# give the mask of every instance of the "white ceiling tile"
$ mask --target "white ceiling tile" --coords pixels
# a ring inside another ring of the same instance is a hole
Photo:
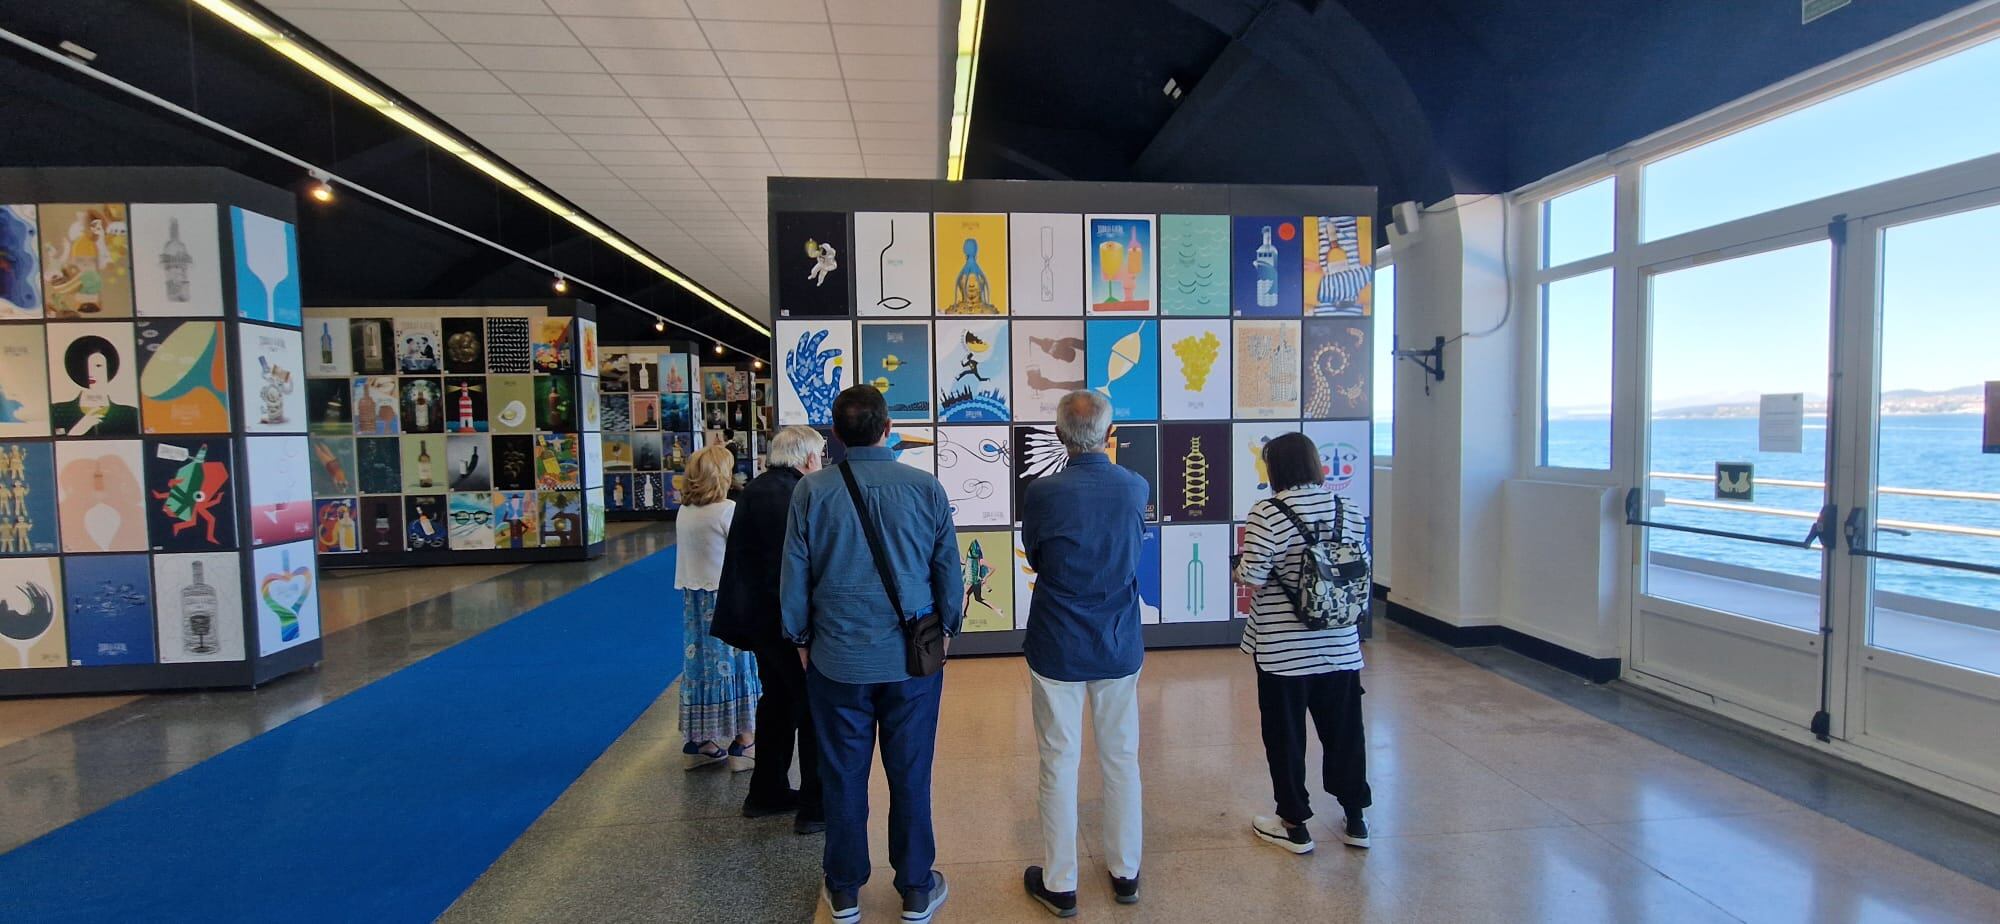
[[[935,0],[825,0],[831,19],[837,23],[859,23],[893,25],[938,25],[940,20],[940,4]]]
[[[941,79],[941,65],[937,54],[919,55],[897,54],[846,54],[838,57],[843,76],[850,80],[917,80],[935,83]]]
[[[779,166],[789,173],[802,171],[824,175],[860,175],[865,168],[860,154],[825,153],[817,154],[792,153],[778,155]]]
[[[569,136],[554,132],[525,132],[485,131],[473,133],[477,141],[492,148],[516,151],[574,149],[579,147]]]
[[[668,50],[664,49],[595,48],[591,50],[605,69],[615,74],[706,76],[721,76],[725,72],[713,52],[704,49]]]
[[[488,72],[477,71],[380,68],[373,71],[375,76],[402,92],[412,94],[431,92],[462,93],[508,93],[510,89]]]
[[[695,175],[691,168],[682,167],[682,175],[658,177],[622,177],[630,188],[641,193],[694,192],[713,193],[708,181]],[[615,171],[640,168],[621,168],[610,168]]]
[[[580,149],[560,150],[512,150],[494,146],[495,151],[503,156],[507,161],[522,167],[538,167],[550,165],[594,165],[598,163],[586,152]]]
[[[829,52],[833,50],[832,36],[826,25],[815,23],[787,23],[728,21],[704,21],[701,26],[711,46],[719,50],[770,51],[781,52]]]
[[[671,163],[679,160],[671,154],[675,151],[673,143],[663,136],[656,134],[651,136],[629,135],[584,135],[574,137],[580,146],[596,152],[656,152],[656,162]]]
[[[560,192],[567,194],[574,192],[602,191],[606,190],[624,193],[629,195],[630,191],[623,180],[607,175],[600,177],[576,177],[553,179],[550,184]]]
[[[764,153],[768,151],[762,138],[754,137],[725,137],[703,136],[701,137],[683,137],[675,139],[675,147],[684,152],[747,152]]]
[[[494,74],[516,92],[528,94],[597,96],[623,96],[622,91],[610,75],[599,73],[549,73],[499,71]]]
[[[709,99],[736,99],[738,95],[727,77],[621,75],[616,79],[626,92],[635,97]]]
[[[697,167],[704,176],[709,175],[709,171],[700,169],[704,167],[775,167],[775,161],[769,153],[732,152],[683,152],[687,162]]]
[[[759,99],[824,102],[844,102],[846,90],[840,80],[802,80],[778,78],[735,78],[733,82],[739,94],[746,100]]]
[[[553,124],[562,131],[576,135],[601,135],[606,134],[658,136],[660,131],[650,120],[640,117],[557,116],[552,119]]]
[[[551,96],[531,95],[524,98],[536,110],[550,116],[562,115],[618,117],[638,117],[643,114],[637,104],[622,95],[588,96]]]
[[[688,6],[696,16],[706,22],[710,20],[752,20],[768,22],[825,22],[827,17],[823,0],[687,0]]]
[[[463,114],[448,117],[447,121],[454,127],[469,133],[514,132],[555,132],[558,128],[544,117],[536,114]]]
[[[532,114],[536,111],[522,98],[512,93],[440,93],[429,92],[410,94],[415,101],[431,111],[440,115],[477,114]]]
[[[727,206],[711,190],[681,190],[641,193],[647,201],[663,208],[695,208],[712,207],[727,210]]]
[[[843,54],[941,54],[944,38],[938,26],[872,25],[837,23],[833,25],[836,49]]]
[[[530,16],[469,13],[426,13],[423,18],[454,41],[464,43],[531,45],[573,45],[578,43],[558,18],[550,15],[534,15]]]
[[[543,46],[466,44],[462,46],[468,54],[486,68],[497,71],[564,72],[572,73],[601,73],[603,69],[587,49],[572,45]]]
[[[407,67],[429,69],[479,69],[481,65],[456,45],[445,42],[355,41],[342,41],[335,47],[338,52],[359,67],[371,70],[378,67]]]
[[[864,136],[860,141],[861,152],[871,155],[915,155],[934,156],[938,147],[935,141],[915,141],[904,139],[889,139],[868,137]]]
[[[647,115],[658,118],[746,118],[750,115],[741,101],[734,99],[691,99],[650,98],[637,101]]]
[[[561,19],[579,40],[588,45],[609,48],[704,49],[709,47],[701,29],[694,20],[568,16]]]
[[[855,121],[933,121],[940,118],[939,102],[864,102],[858,101],[850,104]]]
[[[826,102],[775,100],[753,100],[745,103],[750,113],[760,120],[774,119],[785,120],[834,121],[847,122],[852,116],[849,106],[845,104],[830,104]]]
[[[661,131],[672,137],[693,136],[712,136],[753,137],[759,134],[756,122],[746,119],[702,119],[680,118],[657,118],[653,121]]]
[[[692,15],[683,0],[543,0],[549,8],[561,15],[584,15],[671,18],[688,18]]]
[[[547,15],[549,9],[539,0],[405,0],[405,6],[421,12],[456,12]]]
[[[407,8],[398,0],[270,0],[265,6],[275,11],[334,9],[355,10],[392,10],[401,11]]]
[[[634,151],[597,149],[590,152],[597,162],[614,167],[625,166],[654,168],[664,171],[670,168],[679,168],[679,172],[661,173],[666,176],[683,176],[694,175],[680,155],[669,151]],[[614,169],[614,173],[624,176],[630,175]]]
[[[779,155],[782,163],[784,154],[823,153],[832,154],[859,154],[861,149],[854,138],[818,138],[778,137],[765,139],[768,148]]]
[[[769,138],[855,138],[855,128],[851,121],[808,121],[759,118],[757,123],[762,135]]]
[[[883,102],[934,103],[941,98],[940,85],[932,81],[902,81],[850,80],[846,82],[847,97],[856,103]]]
[[[856,123],[856,129],[862,137],[924,141],[935,141],[941,136],[941,128],[936,122],[897,122],[863,121]]]
[[[613,178],[613,174],[606,168],[593,162],[577,164],[547,165],[539,166],[533,172],[536,177],[551,180],[601,178]]]
[[[927,167],[881,167],[870,165],[866,175],[871,178],[897,178],[920,179],[934,179],[940,176],[940,172],[936,166]]]
[[[417,14],[409,11],[378,11],[301,8],[286,12],[284,18],[316,39],[334,44],[344,40],[374,41],[392,37],[406,41],[445,41],[446,37]]]
[[[774,164],[765,167],[710,165],[696,168],[703,177],[711,179],[760,179],[773,175],[778,175],[779,171]]]
[[[910,152],[908,153],[880,154],[867,153],[864,157],[870,167],[889,167],[893,168],[910,167],[922,167],[938,163],[941,159],[938,154],[930,152]]]
[[[839,79],[843,76],[839,59],[831,54],[816,54],[771,52],[724,51],[718,55],[728,75],[739,78],[761,78],[765,77]]]

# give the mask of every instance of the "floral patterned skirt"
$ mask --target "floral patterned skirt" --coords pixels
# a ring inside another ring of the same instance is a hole
[[[708,634],[715,611],[717,595],[714,591],[683,590],[685,652],[680,691],[680,729],[685,740],[700,742],[714,741],[726,745],[739,734],[755,732],[754,712],[762,690],[752,654],[731,647]]]

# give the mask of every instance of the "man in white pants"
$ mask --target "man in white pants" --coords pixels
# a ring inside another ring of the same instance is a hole
[[[1059,918],[1077,915],[1077,785],[1084,707],[1089,704],[1104,784],[1104,854],[1116,902],[1136,903],[1142,846],[1142,809],[1138,759],[1138,679],[1143,660],[1138,577],[1148,486],[1139,475],[1111,463],[1105,449],[1113,415],[1108,400],[1098,392],[1078,391],[1065,396],[1058,406],[1057,432],[1070,457],[1063,471],[1033,481],[1022,500],[1023,542],[1029,564],[1037,574],[1024,645],[1032,682],[1033,711],[1040,747],[1039,804],[1045,850],[1045,866],[1028,866],[1023,881],[1028,894]]]

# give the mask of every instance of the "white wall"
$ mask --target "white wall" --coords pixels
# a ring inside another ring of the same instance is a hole
[[[1615,583],[1605,578],[1617,574],[1620,549],[1622,494],[1607,486],[1518,480],[1506,482],[1502,490],[1505,537],[1500,549],[1502,580],[1501,625],[1595,658],[1620,658],[1627,620]]]

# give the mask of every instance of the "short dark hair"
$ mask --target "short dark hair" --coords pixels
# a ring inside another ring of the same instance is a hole
[[[1325,477],[1324,463],[1317,447],[1310,438],[1299,432],[1290,432],[1272,439],[1263,449],[1263,455],[1273,493],[1295,488],[1323,484]]]
[[[862,384],[847,388],[837,395],[832,406],[833,427],[835,434],[843,444],[852,447],[873,446],[880,442],[890,422],[888,407],[883,393],[871,385]]]

